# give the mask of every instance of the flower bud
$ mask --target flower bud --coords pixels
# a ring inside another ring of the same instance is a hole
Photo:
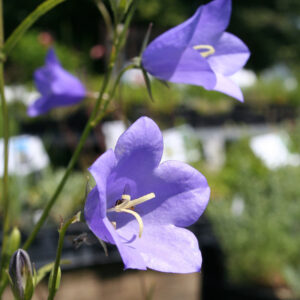
[[[19,247],[21,242],[21,234],[18,228],[16,227],[14,227],[9,237],[9,241],[7,247],[7,252],[9,255],[9,256],[13,254]]]
[[[30,300],[32,296],[33,292],[33,285],[32,268],[30,258],[27,252],[21,249],[17,249],[12,256],[10,261],[9,272],[12,284],[12,289],[15,297],[19,300]]]

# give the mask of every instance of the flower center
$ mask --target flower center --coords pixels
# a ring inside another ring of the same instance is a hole
[[[132,200],[131,201],[131,196],[127,194],[123,194],[120,200],[117,200],[115,206],[107,210],[107,212],[114,212],[121,213],[119,212],[127,213],[133,215],[136,219],[139,225],[139,237],[143,236],[142,235],[143,229],[143,222],[141,216],[135,211],[134,210],[135,206],[136,206],[152,199],[156,197],[154,193],[150,193],[146,195]]]
[[[197,45],[192,48],[196,50],[200,50],[199,52],[201,56],[205,58],[209,56],[214,54],[215,52],[215,50],[213,46],[209,45]]]

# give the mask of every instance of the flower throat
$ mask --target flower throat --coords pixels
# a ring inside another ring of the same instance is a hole
[[[120,212],[127,213],[133,215],[136,219],[139,225],[139,238],[141,238],[143,231],[144,226],[143,223],[141,216],[135,211],[134,212],[135,206],[136,206],[152,199],[156,197],[154,193],[150,193],[136,199],[131,200],[131,196],[127,193],[124,192],[121,197],[121,199],[116,201],[115,206],[107,210],[107,212],[113,212],[122,213]],[[113,224],[116,228],[116,222],[113,222]]]

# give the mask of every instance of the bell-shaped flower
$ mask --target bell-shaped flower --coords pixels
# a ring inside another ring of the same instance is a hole
[[[34,79],[36,87],[41,94],[41,97],[36,100],[32,105],[30,105],[27,112],[29,116],[34,117],[46,113],[53,108],[63,106],[67,106],[75,104],[81,101],[86,95],[86,91],[84,85],[80,81],[80,80],[65,70],[64,70],[56,56],[54,50],[50,49],[47,54],[44,66],[36,70],[34,74]]]
[[[200,6],[192,17],[181,24],[169,30],[158,37],[150,43],[143,53],[142,58],[142,65],[144,69],[154,76],[162,80],[178,83],[190,84],[202,86],[208,90],[215,90],[229,95],[243,102],[243,95],[240,89],[229,77],[235,73],[243,67],[249,58],[250,53],[246,45],[237,37],[225,31],[229,23],[231,12],[231,0],[215,0],[207,4]]]
[[[205,177],[195,169],[184,163],[177,161],[167,161],[160,164],[163,151],[163,141],[161,132],[154,121],[146,117],[141,117],[126,130],[119,138],[114,151],[110,149],[97,159],[89,169],[96,182],[96,187],[89,193],[85,206],[85,219],[90,229],[99,239],[117,246],[126,268],[132,268],[144,270],[148,268],[163,272],[184,273],[198,272],[201,267],[202,259],[197,240],[193,233],[184,228],[196,222],[206,208],[209,199],[210,191]]]

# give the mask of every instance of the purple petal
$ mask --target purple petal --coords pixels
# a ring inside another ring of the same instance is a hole
[[[48,106],[49,102],[47,97],[46,97],[41,97],[38,99],[28,107],[27,112],[28,116],[33,117],[43,114],[47,112],[52,108]]]
[[[29,116],[33,117],[47,113],[50,110],[57,107],[72,105],[77,103],[81,101],[82,97],[73,96],[67,95],[55,95],[53,96],[41,97],[29,106],[27,112]]]
[[[233,35],[229,33],[225,32],[221,37],[215,46],[215,54],[208,57],[207,59],[212,69],[216,72],[220,73],[224,75],[229,76],[235,73],[243,67],[246,63],[250,56],[250,52],[248,48],[240,39]]]
[[[227,28],[230,19],[231,11],[231,0],[216,0],[199,7],[193,16],[181,24],[165,32],[151,42],[145,50],[143,54],[143,64],[151,63],[152,56],[155,52],[167,47],[171,47],[177,49],[183,49],[189,46],[194,46],[200,42],[200,44],[214,44],[215,39],[219,37],[222,32]],[[161,59],[168,59],[168,57],[161,57]]]
[[[147,65],[147,59],[145,62],[144,68],[151,74],[156,77],[165,80],[177,83],[182,83],[200,85],[211,90],[217,81],[215,75],[208,63],[198,52],[191,48],[187,48],[184,50],[165,47],[158,50],[151,54],[151,63]],[[161,59],[162,56],[166,59]]]
[[[200,7],[196,13],[200,15],[199,21],[194,31],[192,40],[193,46],[200,44],[213,45],[218,37],[225,31],[228,26],[230,20],[231,12],[231,0],[216,0],[212,1],[205,5]]]
[[[115,148],[115,154],[118,161],[118,168],[123,169],[126,175],[133,167],[138,169],[140,173],[149,172],[156,167],[157,167],[161,160],[163,149],[163,144],[162,135],[156,123],[147,117],[141,117],[128,128],[119,138]]]
[[[63,68],[58,67],[56,68],[55,69],[55,78],[53,83],[52,84],[52,90],[53,94],[68,95],[74,97],[84,98],[86,93],[85,88],[78,78],[77,78],[68,72],[63,69]]]
[[[200,6],[194,15],[189,19],[183,23],[169,30],[154,40],[145,50],[142,57],[142,62],[143,66],[149,73],[158,78],[172,82],[199,85],[207,89],[213,89],[216,83],[216,77],[207,59],[202,57],[200,53],[193,49],[194,46],[205,45],[214,46],[228,25],[231,12],[231,0],[215,0],[206,5]]]
[[[92,232],[99,238],[106,242],[116,245],[118,249],[123,261],[126,268],[131,268],[144,270],[146,269],[146,265],[143,259],[138,251],[132,247],[128,246],[122,239],[118,234],[110,222],[106,217],[102,218],[100,217],[102,208],[100,203],[99,196],[96,189],[94,189],[89,193],[85,207],[85,218],[88,225]]]
[[[196,27],[199,21],[200,15],[201,17],[202,6],[200,6],[194,15],[190,18],[181,24],[167,31],[156,38],[149,44],[143,53],[142,60],[145,67],[147,67],[147,64],[151,65],[151,61],[153,56],[157,51],[159,52],[166,48],[174,49],[176,51],[183,52],[185,48],[189,45],[194,34],[195,27]],[[169,56],[161,56],[160,59],[169,59]],[[180,53],[178,56],[180,57]]]
[[[213,90],[215,90],[223,93],[235,98],[240,101],[243,102],[244,100],[242,92],[238,85],[233,82],[230,78],[222,75],[223,74],[217,73],[217,83]]]
[[[148,172],[139,176],[135,176],[133,180],[135,183],[135,191],[131,194],[132,198],[138,198],[150,193],[155,193],[155,198],[141,204],[135,207],[135,211],[142,217],[145,227],[155,224],[173,224],[179,227],[186,227],[197,221],[202,214],[208,204],[210,193],[210,189],[204,176],[199,171],[184,163],[176,161],[168,161],[163,163],[153,172]],[[117,222],[117,228],[129,227],[132,235],[137,235],[139,229],[137,221],[132,215],[125,213],[109,213],[109,220]],[[115,193],[113,198],[108,197],[109,207],[113,206],[116,201],[122,194],[120,188],[118,196]],[[108,189],[111,190],[115,188],[114,181],[109,181]],[[139,167],[133,164],[132,169]],[[129,172],[127,179],[131,178]],[[119,182],[117,177],[113,179]]]
[[[180,227],[186,227],[196,222],[204,211],[208,203],[210,194],[210,189],[204,176],[199,171],[184,163],[177,161],[166,161],[157,168],[154,173],[154,177],[153,186],[150,185],[150,187],[156,195],[155,199],[150,200],[139,207],[139,211],[142,216],[145,223],[173,224]],[[146,190],[145,193],[150,191]]]
[[[176,273],[185,273],[200,272],[202,261],[201,251],[200,253],[198,242],[194,234],[188,230],[171,225],[157,226],[154,225],[145,227],[141,238],[136,238],[132,239],[131,233],[128,227],[124,227],[117,231],[131,241],[130,245],[138,251],[143,258],[148,268],[158,271]]]
[[[53,48],[50,48],[48,51],[45,61],[47,65],[53,66],[54,65],[59,65],[60,67],[60,63],[57,57]]]
[[[176,68],[172,75],[168,80],[172,82],[198,85],[202,86],[207,89],[210,89],[214,87],[216,83],[216,78],[214,73],[211,69],[206,59],[205,59],[195,50],[191,48],[187,48],[182,54],[181,59],[176,63]]]
[[[41,98],[37,100],[38,102],[31,105],[28,110],[29,115],[32,116],[40,115],[45,113],[51,109],[56,107],[72,105],[77,103],[85,97],[86,93],[85,87],[83,85],[77,78],[68,72],[63,69],[60,65],[56,57],[53,49],[50,49],[47,55],[46,60],[46,65],[43,67],[38,69],[34,74],[34,80],[38,90],[42,94]]]
[[[34,81],[37,88],[40,93],[44,96],[48,96],[52,94],[52,83],[55,81],[56,77],[55,73],[54,68],[48,67],[49,66],[45,66],[38,69],[34,72]]]
[[[99,196],[99,213],[98,217],[104,218],[106,216],[107,204],[107,200],[106,196],[107,192],[107,180],[110,174],[116,165],[116,160],[114,152],[110,149],[100,156],[93,164],[89,169],[95,180]],[[91,204],[91,210],[94,204],[93,202],[87,202],[86,208],[88,211]]]

